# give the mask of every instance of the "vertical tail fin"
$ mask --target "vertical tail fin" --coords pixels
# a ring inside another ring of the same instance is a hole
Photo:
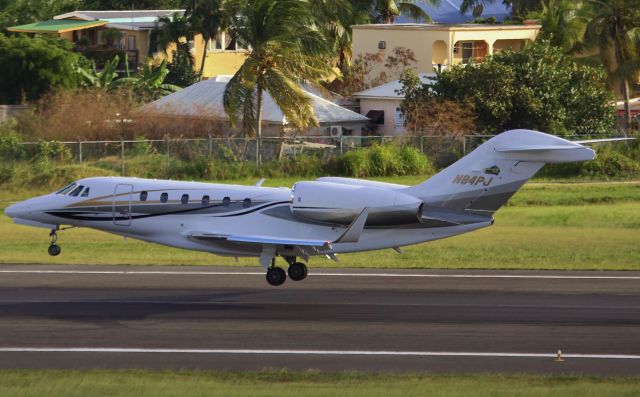
[[[507,202],[509,198],[541,168],[547,163],[557,163],[592,160],[596,153],[591,149],[567,140],[540,132],[520,129],[505,132],[485,142],[469,154],[421,184],[404,189],[404,192],[421,198],[426,205],[452,209],[482,212],[494,212]]]

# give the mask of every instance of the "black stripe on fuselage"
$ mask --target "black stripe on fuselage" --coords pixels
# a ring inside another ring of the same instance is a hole
[[[66,211],[60,210],[48,211],[44,212],[53,216],[69,219],[91,221],[122,221],[170,215],[174,215],[200,211],[212,208],[216,208],[223,207],[223,204],[215,204],[210,206],[191,208],[174,211],[167,211],[158,213],[123,216],[119,213],[114,217],[113,207],[106,208],[102,211],[91,210],[91,211]],[[288,201],[280,201],[261,205],[249,210],[234,214],[222,215],[210,215],[213,217],[227,217],[243,215],[274,206],[288,203]],[[98,217],[86,216],[88,214],[101,214],[99,213],[109,214],[109,216]],[[233,209],[226,212],[238,211],[238,209]]]

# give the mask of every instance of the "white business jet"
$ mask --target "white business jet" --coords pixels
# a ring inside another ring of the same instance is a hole
[[[101,177],[81,179],[54,193],[34,198],[10,206],[4,211],[15,223],[49,229],[52,240],[48,252],[54,256],[60,254],[60,247],[55,244],[61,225],[92,228],[153,243],[235,257],[255,256],[265,269],[268,283],[275,286],[285,282],[287,273],[274,262],[279,255],[287,262],[289,278],[298,282],[307,276],[306,263],[311,256],[323,255],[337,261],[337,254],[391,248],[401,253],[401,247],[457,235],[493,225],[493,214],[545,164],[592,160],[596,152],[582,144],[618,139],[572,142],[558,137],[530,130],[510,130],[490,139],[471,153],[421,184],[410,186],[348,178],[326,177],[295,183],[292,189],[249,186],[144,179],[128,177]]]

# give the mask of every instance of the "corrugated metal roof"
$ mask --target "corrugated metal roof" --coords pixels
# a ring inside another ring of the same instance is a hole
[[[355,93],[352,97],[360,99],[366,98],[373,99],[403,99],[403,96],[397,92],[403,87],[399,80],[395,80],[390,82],[374,87]],[[418,75],[424,83],[428,82],[437,75],[433,73],[422,73]]]
[[[434,21],[441,23],[459,23],[468,22],[474,20],[471,11],[464,14],[460,14],[460,6],[463,0],[441,0],[437,6],[434,6],[421,0],[418,4]],[[508,17],[510,13],[507,6],[504,5],[502,1],[491,3],[485,2],[484,11],[482,14],[482,18],[494,17],[500,21]],[[403,16],[397,18],[397,22],[413,22],[413,19]]]
[[[222,120],[228,119],[223,106],[223,97],[225,88],[231,76],[218,76],[211,79],[202,81],[146,105],[141,110],[165,115],[215,119]],[[333,124],[343,122],[367,122],[368,120],[365,116],[361,115],[311,93],[305,90],[306,94],[311,98],[314,111],[319,124]],[[266,91],[263,98],[263,111],[262,118],[264,123],[283,125],[288,124],[285,116],[278,106]]]
[[[176,14],[183,15],[185,10],[179,9],[174,10],[136,10],[114,11],[95,11],[91,10],[83,11],[75,11],[55,16],[54,19],[59,20],[64,20],[79,19],[88,21],[98,19],[110,22],[108,27],[113,27],[123,29],[129,28],[134,30],[143,29],[151,29],[157,27],[157,20],[162,17],[167,17],[171,18]]]
[[[81,20],[49,20],[10,27],[6,30],[14,32],[41,33],[59,33],[106,25],[109,22],[102,20],[83,21]]]

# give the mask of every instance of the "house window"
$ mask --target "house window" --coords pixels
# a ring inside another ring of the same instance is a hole
[[[203,206],[208,206],[210,202],[210,197],[208,195],[204,195],[202,198],[202,202],[201,202]]]
[[[187,194],[183,194],[181,198],[181,204],[185,205],[188,204],[189,200],[189,195]]]
[[[127,37],[127,49],[131,51],[136,50],[136,37],[131,35]]]
[[[215,37],[209,40],[208,45],[208,51],[232,51],[245,50],[246,48],[238,43],[237,39],[227,32],[219,32]]]
[[[379,41],[378,44],[378,49],[382,50],[386,49],[386,41]]]
[[[395,111],[394,123],[396,127],[404,127],[405,121],[404,122],[404,117],[400,108],[401,107],[397,107],[396,106]]]
[[[161,194],[160,198],[160,202],[162,203],[166,203],[168,200],[168,193],[165,192]]]
[[[474,47],[473,46],[473,42],[463,42],[462,45],[462,63],[465,64],[469,63],[473,58]]]
[[[369,110],[366,115],[366,117],[370,119],[372,123],[379,125],[384,125],[384,123],[385,115],[383,110]]]

